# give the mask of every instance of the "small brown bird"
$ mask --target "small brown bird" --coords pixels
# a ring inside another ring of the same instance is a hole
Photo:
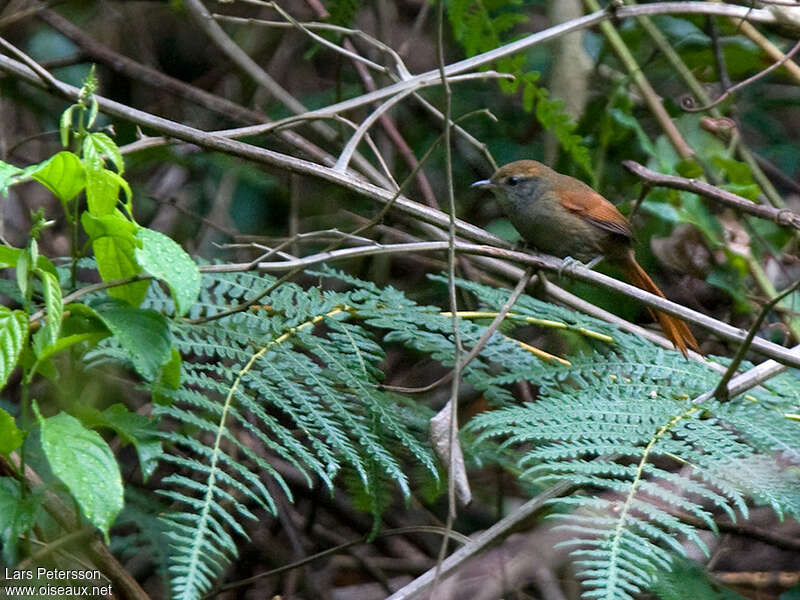
[[[637,287],[664,298],[663,293],[636,261],[632,245],[632,231],[629,223],[616,207],[586,184],[572,177],[561,174],[538,162],[530,160],[521,160],[502,166],[490,179],[476,182],[472,186],[492,190],[505,214],[524,239],[543,252],[562,257],[571,257],[587,263],[601,257],[621,267],[628,280]],[[650,310],[667,337],[686,357],[688,348],[699,352],[698,345],[690,330],[682,320],[659,311]]]

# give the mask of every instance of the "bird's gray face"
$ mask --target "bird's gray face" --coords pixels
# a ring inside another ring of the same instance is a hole
[[[529,174],[522,175],[502,173],[502,169],[489,180],[482,180],[474,183],[471,187],[490,190],[496,197],[502,209],[506,212],[517,209],[535,201],[544,190],[544,179],[540,176]]]

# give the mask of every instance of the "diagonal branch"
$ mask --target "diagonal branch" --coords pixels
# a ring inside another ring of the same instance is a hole
[[[748,199],[700,180],[696,179],[689,179],[677,176],[664,174],[653,171],[634,161],[626,160],[621,163],[627,169],[642,179],[650,185],[682,190],[692,192],[706,197],[726,206],[757,217],[768,220],[783,226],[788,225],[800,230],[800,214],[788,209],[777,209],[773,207],[761,204],[757,204]]]

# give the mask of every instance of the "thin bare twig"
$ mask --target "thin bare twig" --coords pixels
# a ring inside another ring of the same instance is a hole
[[[732,94],[762,78],[788,61],[800,50],[800,41],[798,41],[789,52],[785,54],[777,61],[758,73],[732,86],[724,91],[717,99],[706,105],[698,107],[682,106],[681,108],[687,112],[701,112],[706,111],[722,102]]]
[[[438,573],[443,577],[448,575],[510,531],[520,523],[529,518],[545,505],[549,500],[564,494],[571,488],[571,484],[565,481],[553,486],[529,501],[484,531],[476,535],[466,544],[445,559],[441,564],[429,570],[390,596],[387,600],[411,600],[429,588],[434,582]]]
[[[375,121],[394,105],[409,95],[417,92],[418,88],[410,88],[399,93],[395,96],[390,98],[374,110],[362,123],[352,137],[351,137],[333,168],[336,170],[343,171],[347,169],[349,162],[359,143],[362,137]],[[485,77],[490,78],[504,78],[513,79],[513,76],[492,71],[488,71],[477,74],[470,74],[449,78],[449,82],[457,82]],[[453,124],[448,119],[447,124],[448,128]]]
[[[460,371],[464,370],[473,359],[479,354],[502,323],[525,288],[533,273],[534,268],[528,267],[509,296],[505,303],[473,347],[465,357],[460,367]],[[391,386],[383,386],[384,389],[406,394],[415,393],[424,393],[432,390],[441,385],[450,381],[455,376],[455,370],[450,370],[447,374],[432,383],[422,387],[410,388]]]
[[[648,108],[677,153],[682,158],[688,158],[694,155],[694,151],[685,140],[665,108],[661,99],[655,91],[627,45],[611,22],[606,21],[600,24],[601,31],[641,94]],[[591,10],[596,11],[601,8],[597,0],[584,0],[584,4]]]
[[[310,23],[260,21],[256,19],[243,19],[236,17],[223,19],[235,22],[250,22],[268,26],[286,26],[295,27],[296,23],[305,34],[314,29],[332,31],[347,36],[343,43],[343,47],[351,54],[357,54],[356,48],[350,38],[356,37],[366,42],[386,54],[393,60],[397,74],[396,79],[406,79],[411,76],[398,53],[389,46],[360,30],[352,29],[326,23]],[[400,133],[392,120],[385,114],[380,114],[379,121],[390,140],[395,146],[410,168],[416,171],[416,177],[420,191],[427,206],[438,207],[433,190],[425,174],[417,168],[418,162],[411,148]],[[377,89],[373,78],[364,63],[354,60],[353,64],[367,91],[373,91]],[[318,17],[324,19],[329,17],[327,10],[318,2],[308,3],[316,13]],[[259,0],[251,0],[260,5],[269,3],[264,3]],[[215,15],[218,19],[224,17]],[[392,72],[387,73],[393,77]]]
[[[571,20],[524,37],[520,39],[487,52],[445,66],[445,73],[448,77],[467,72],[492,63],[501,58],[509,56],[575,31],[592,27],[611,18],[612,14],[605,10],[601,10],[577,19]],[[679,14],[704,14],[728,16],[741,18],[745,17],[751,21],[772,24],[777,24],[777,18],[770,12],[762,9],[750,10],[742,6],[693,1],[684,2],[661,2],[652,4],[620,7],[613,15],[615,19],[621,19],[644,15]],[[327,106],[323,110],[328,113],[335,112],[340,113],[373,103],[394,95],[405,89],[421,84],[425,85],[440,80],[438,69],[433,69],[365,94]],[[301,114],[304,118],[312,117],[316,111],[311,111]],[[200,0],[189,0],[195,2]]]
[[[259,580],[298,568],[330,555],[339,553],[352,547],[364,544],[369,541],[369,535],[347,542],[306,557],[297,561],[248,578],[229,583],[221,586],[217,589],[205,595],[203,599],[207,599],[229,590],[239,588]],[[390,529],[379,532],[375,537],[382,538],[397,535],[405,535],[411,533],[428,533],[449,536],[461,544],[466,544],[471,542],[470,538],[454,531],[447,531],[440,527],[421,525]]]
[[[531,265],[535,268],[565,274],[578,280],[608,288],[635,299],[658,310],[668,313],[713,332],[720,338],[733,342],[741,342],[746,338],[747,332],[711,317],[647,292],[639,288],[579,265],[565,264],[563,260],[547,255],[514,251],[494,246],[467,243],[458,241],[455,245],[456,250],[463,253]],[[449,246],[447,241],[428,241],[422,242],[349,248],[325,251],[301,258],[271,262],[262,262],[255,265],[250,262],[199,266],[200,271],[208,273],[223,272],[240,272],[254,270],[269,272],[288,271],[292,273],[332,260],[340,260],[373,255],[397,253],[446,251]],[[789,366],[800,368],[800,355],[773,343],[757,337],[752,341],[752,350]],[[121,280],[91,284],[64,297],[65,304],[92,292],[141,280],[152,279],[151,275],[141,274]],[[31,316],[31,322],[43,317],[43,310]],[[558,289],[553,284],[548,283],[548,287]],[[576,306],[584,307],[579,301]],[[516,277],[522,276],[518,270]]]
[[[24,52],[0,36],[0,47],[19,59],[31,69],[41,80],[48,88],[57,88],[58,81],[45,69],[38,63]]]
[[[448,532],[452,530],[456,514],[456,482],[463,501],[467,504],[471,498],[462,453],[458,438],[457,406],[461,380],[461,358],[463,351],[459,324],[456,285],[456,209],[452,166],[451,125],[452,95],[448,77],[445,72],[444,43],[444,0],[439,0],[437,20],[437,37],[436,41],[438,68],[444,95],[444,138],[445,170],[449,212],[448,227],[448,292],[450,308],[452,312],[451,322],[453,341],[453,372],[447,416],[450,420],[447,424],[448,438],[447,444],[448,490],[448,510],[445,528]],[[436,566],[435,588],[439,578],[441,565],[447,553],[449,536],[445,536],[442,541]],[[432,427],[436,420],[435,416],[431,421]]]
[[[766,317],[779,302],[794,291],[800,286],[800,281],[798,281],[776,296],[763,306],[758,316],[748,332],[747,336],[738,349],[736,353],[712,394],[717,400],[724,401],[729,400],[728,384],[737,371],[757,332]]]
[[[205,34],[240,68],[260,86],[268,92],[291,111],[297,114],[308,113],[306,107],[268,75],[257,63],[228,36],[218,23],[214,21],[209,12],[200,0],[186,0],[185,6],[196,23]],[[315,131],[328,140],[335,140],[338,136],[337,132],[326,124],[312,120],[311,125]],[[365,173],[370,173],[372,166],[361,155],[356,155],[355,160],[358,169]]]
[[[258,111],[249,109],[224,98],[169,76],[118,53],[86,34],[84,30],[76,26],[54,11],[45,10],[37,17],[73,42],[94,61],[104,64],[114,71],[123,75],[190,101],[209,110],[240,123],[262,123],[270,121],[269,117]],[[287,143],[323,164],[333,165],[335,160],[330,154],[291,130],[282,130],[278,133]],[[135,142],[122,148],[123,153],[167,143],[167,138],[149,138],[144,142]]]

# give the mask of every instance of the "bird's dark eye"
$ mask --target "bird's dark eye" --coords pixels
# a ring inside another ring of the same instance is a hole
[[[522,179],[516,176],[510,176],[506,178],[506,184],[510,186],[514,186],[518,184],[521,180]]]

